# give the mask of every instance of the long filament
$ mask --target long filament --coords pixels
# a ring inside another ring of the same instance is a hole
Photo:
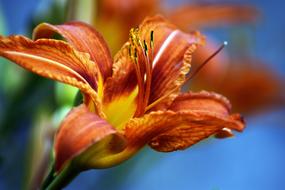
[[[189,81],[190,80],[199,73],[200,70],[201,72],[201,69],[215,57],[228,43],[227,41],[223,41],[225,42],[210,56],[200,65],[199,66],[195,71],[186,78],[185,82]]]
[[[184,82],[184,84],[195,76],[209,61],[213,58],[228,44],[226,40],[219,48],[218,50],[217,50],[201,64],[193,73],[193,74],[188,77]],[[153,107],[164,99],[168,97],[171,94],[177,90],[179,88],[175,88],[172,90],[167,94],[163,96],[157,100],[146,107],[146,111],[150,110]]]

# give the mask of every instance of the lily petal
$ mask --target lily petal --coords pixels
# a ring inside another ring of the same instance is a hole
[[[92,99],[96,106],[96,110],[100,115],[100,105],[97,94],[92,87],[96,85],[96,79],[89,76],[94,76],[94,72],[99,72],[96,68],[95,64],[90,60],[90,56],[88,54],[79,52],[63,41],[48,39],[41,39],[33,41],[23,36],[16,36],[4,37],[0,36],[0,55],[16,63],[20,66],[28,70],[44,77],[59,81],[76,87],[85,93],[86,99]]]
[[[169,108],[171,110],[177,111],[186,110],[195,110],[208,111],[225,116],[229,116],[231,111],[231,107],[232,107],[228,99],[225,97],[219,94],[212,92],[203,91],[199,92],[195,92],[197,93],[192,92],[184,93],[181,94],[177,97]],[[230,128],[223,128],[214,136],[217,138],[225,138],[234,136]],[[233,115],[233,117],[237,117],[238,120],[243,118],[241,118],[238,114]]]
[[[234,114],[230,115],[231,106],[228,100],[224,97],[218,94],[210,92],[203,91],[198,93],[189,92],[189,93],[182,94],[175,99],[169,109],[178,113],[179,114],[181,112],[192,113],[194,118],[202,120],[201,123],[197,122],[188,124],[184,123],[183,125],[178,126],[167,132],[158,136],[151,141],[150,146],[155,149],[159,151],[171,151],[179,149],[183,149],[188,147],[203,139],[208,137],[212,135],[216,135],[216,137],[221,138],[229,137],[233,136],[232,129],[240,131],[244,128],[244,124],[243,120],[239,114]],[[208,120],[212,116],[212,121]]]
[[[222,117],[218,115],[204,111],[186,111],[186,113],[182,112],[178,114],[187,114],[187,116],[192,118],[190,122],[185,123],[175,127],[171,130],[152,139],[149,145],[154,149],[161,152],[168,152],[178,150],[182,150],[187,148],[199,142],[200,141],[218,133],[225,128],[233,129],[236,130],[241,131],[244,124],[240,118],[232,117]]]
[[[85,104],[83,104],[73,109],[72,109],[62,123],[56,135],[55,140],[56,171],[61,170],[66,163],[72,159],[75,158],[82,168],[86,167],[86,169],[91,166],[95,156],[97,158],[101,158],[110,154],[116,153],[121,151],[125,146],[125,140],[122,135],[118,134],[116,130],[109,124],[104,120],[89,111]]]
[[[13,61],[24,68],[42,76],[53,79],[75,86],[84,91],[87,85],[91,86],[94,81],[86,76],[86,73],[90,72],[90,69],[94,68],[87,54],[79,53],[66,43],[61,41],[55,40],[41,40],[33,41],[23,36],[16,36],[4,37],[0,36],[0,54],[4,57]]]
[[[218,132],[224,128],[234,129],[240,131],[243,129],[244,125],[241,121],[231,116],[225,117],[219,114],[205,111],[197,111],[191,110],[175,112],[170,110],[166,111],[152,112],[141,118],[136,118],[131,120],[126,124],[125,135],[128,141],[128,148],[125,150],[138,149],[148,143],[153,148],[158,151],[167,152],[186,148]]]
[[[228,99],[221,95],[213,92],[202,91],[200,92],[194,92],[182,93],[178,96],[176,98],[172,103],[168,109],[174,111],[191,110],[195,110],[199,111],[199,110],[203,111],[207,111],[222,115],[224,116],[229,115],[231,109],[231,105]]]
[[[128,47],[129,43],[126,43],[122,48],[116,55],[114,59],[113,72],[113,77],[108,78],[104,86],[103,101],[103,109],[107,119],[109,123],[110,123],[118,129],[122,127],[129,119],[133,117],[137,108],[137,97],[138,91],[137,84],[137,80],[134,66],[128,52]]]
[[[141,39],[147,42],[151,41],[151,35],[152,30],[154,34],[153,41],[153,46],[152,73],[150,93],[148,104],[153,104],[153,103],[169,97],[173,99],[180,89],[180,87],[183,83],[186,75],[189,71],[190,67],[191,55],[195,49],[197,44],[198,45],[204,44],[205,38],[198,32],[193,32],[188,34],[183,32],[179,30],[160,16],[153,16],[145,19],[139,28],[139,33]]]
[[[226,117],[230,114],[231,109],[231,105],[228,99],[221,95],[213,92],[202,91],[196,93],[192,92],[184,93],[180,94],[173,102],[169,108],[171,110],[175,111],[190,110],[194,110],[209,111],[213,113],[219,114]],[[233,135],[232,131],[228,128],[224,128],[218,132],[215,136],[215,137],[220,138],[232,137]]]
[[[72,21],[74,22],[69,22],[62,25],[52,25],[47,23],[43,23],[37,26],[34,31],[33,35],[34,39],[45,38],[51,38],[56,33],[61,35],[79,51],[89,53],[91,60],[97,64],[99,68],[101,74],[104,80],[112,74],[112,60],[110,51],[107,44],[103,38],[102,35],[89,25],[82,22],[76,21]]]
[[[156,87],[154,84],[152,87],[152,91],[156,92],[156,89],[160,89],[160,94],[158,90],[157,93],[153,93],[153,95],[150,100],[149,105],[146,110],[162,110],[166,107],[168,107],[179,93],[180,93],[181,87],[184,84],[185,78],[190,69],[193,51],[194,52],[196,49],[197,48],[195,44],[190,45],[184,54],[183,59],[179,64],[183,64],[179,70],[177,67],[173,67],[173,69],[172,73],[167,73],[172,75],[175,71],[177,76],[173,75],[171,76],[172,80],[167,79],[167,75],[161,73],[159,74],[161,75],[165,75],[165,81],[161,81],[159,78]],[[167,83],[163,86],[158,82],[165,82]],[[162,70],[157,72],[165,72],[167,70],[162,69]]]
[[[211,5],[203,4],[201,5],[184,5],[175,9],[171,12],[166,13],[168,19],[175,24],[185,30],[190,30],[194,28],[198,28],[205,27],[227,24],[232,24],[245,22],[248,23],[256,21],[259,14],[257,10],[253,7],[241,5],[226,4],[224,5]]]

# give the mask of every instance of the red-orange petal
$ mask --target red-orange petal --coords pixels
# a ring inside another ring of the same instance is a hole
[[[128,53],[128,42],[122,48],[116,55],[114,59],[113,72],[112,77],[108,78],[104,86],[103,100],[102,104],[105,115],[106,113],[106,118],[110,124],[119,129],[131,118],[133,117],[136,111],[137,107],[137,97],[138,91],[137,84],[137,80],[134,67],[133,68],[133,63]]]
[[[66,163],[70,160],[76,157],[80,162],[81,167],[92,167],[92,157],[96,149],[96,157],[101,158],[110,154],[116,153],[121,151],[125,146],[125,141],[123,137],[109,124],[107,122],[88,110],[88,108],[83,104],[71,110],[64,120],[60,126],[59,130],[56,135],[55,140],[55,151],[56,171],[61,170]]]
[[[111,76],[112,72],[112,60],[110,51],[106,43],[101,34],[89,25],[82,22],[76,21],[72,21],[74,22],[70,22],[60,25],[52,25],[47,23],[43,23],[37,26],[34,31],[33,35],[34,39],[45,38],[51,38],[56,33],[61,35],[79,51],[89,53],[90,55],[90,59],[98,65],[101,74],[104,80],[105,79],[110,76]],[[93,75],[97,73],[94,71]],[[94,76],[89,76],[92,77]]]
[[[97,72],[93,62],[89,58],[88,54],[81,53],[72,48],[72,47],[63,41],[47,39],[42,39],[35,41],[33,41],[23,36],[16,36],[4,37],[0,36],[0,55],[14,62],[20,66],[30,71],[42,76],[68,84],[72,85],[78,88],[84,92],[92,96],[97,93],[91,88],[93,86],[95,81],[90,78],[91,72]]]
[[[151,104],[158,100],[162,97],[166,96],[167,97],[171,95],[176,94],[179,90],[184,81],[185,76],[189,71],[190,67],[191,55],[195,49],[196,45],[203,44],[205,39],[199,32],[185,33],[179,30],[173,25],[168,22],[160,16],[153,16],[145,19],[139,28],[139,34],[142,41],[150,42],[150,35],[152,30],[154,34],[154,43],[153,54],[154,52],[152,63],[153,67],[152,72],[151,87],[150,91],[149,104]],[[148,53],[151,54],[151,48]]]
[[[131,59],[129,55],[129,43],[126,43],[116,55],[115,54],[113,68],[113,73],[112,77],[108,78],[104,89],[104,102],[110,102],[117,98],[121,96],[127,96],[134,90],[137,85],[137,80],[134,65],[133,67],[134,63]]]
[[[203,139],[208,137],[211,135],[215,135],[219,138],[224,138],[233,136],[232,129],[240,131],[244,128],[244,123],[242,117],[238,114],[230,114],[231,106],[228,100],[224,97],[218,94],[211,92],[201,91],[203,92],[195,93],[191,92],[182,94],[177,97],[173,102],[169,109],[178,113],[179,114],[181,112],[192,113],[192,117],[202,121],[201,122],[185,123],[181,125],[176,126],[171,130],[152,139],[150,146],[155,149],[159,151],[171,151],[179,149],[183,149],[188,147]]]
[[[244,128],[244,124],[241,118],[231,117],[232,116],[226,117],[222,117],[206,111],[185,111],[186,115],[191,118],[191,120],[179,125],[173,126],[173,129],[154,138],[153,138],[149,144],[152,148],[158,151],[164,152],[168,152],[178,150],[182,150],[187,148],[197,143],[202,140],[207,138],[213,135],[219,134],[222,129],[226,128],[232,130],[236,130],[240,131]],[[183,110],[182,112],[177,114],[183,114]]]
[[[186,148],[210,136],[215,134],[224,128],[227,128],[241,131],[244,126],[243,122],[237,118],[231,116],[227,117],[217,114],[205,111],[197,111],[191,110],[175,112],[170,110],[166,111],[152,112],[143,117],[130,120],[126,125],[125,131],[125,135],[128,141],[128,146],[137,149],[148,143],[153,148],[158,151],[167,152]]]
[[[213,112],[217,114],[224,115],[224,116],[229,115],[231,109],[231,105],[228,99],[221,95],[213,92],[202,91],[200,92],[194,92],[182,93],[178,96],[176,98],[172,103],[168,109],[171,110],[175,111],[190,110],[201,110],[206,111]]]
[[[191,91],[187,93],[182,93],[176,98],[168,109],[176,111],[187,110],[196,110],[207,111],[226,116],[228,116],[231,114],[231,110],[232,106],[229,100],[225,97],[217,93],[213,92],[202,91],[198,92],[191,92]],[[216,135],[220,137],[223,136],[229,136],[229,137],[233,136],[230,130],[231,129],[223,129],[220,135]],[[233,114],[237,117],[238,114]]]
[[[163,110],[168,107],[177,96],[180,92],[181,88],[185,81],[185,77],[189,71],[190,69],[192,59],[192,55],[194,51],[195,51],[197,47],[196,44],[192,44],[185,52],[184,55],[181,68],[180,69],[176,74],[176,80],[167,80],[168,84],[166,86],[162,86],[159,88],[163,89],[161,91],[160,98],[157,94],[157,99],[149,102],[149,106],[147,107],[147,111],[152,110],[150,111],[157,110]],[[152,94],[153,92],[157,88],[153,88],[152,90]],[[176,68],[175,68],[173,69],[178,69]]]
[[[195,92],[197,93],[192,92],[184,93],[180,94],[173,102],[169,108],[169,109],[174,111],[189,110],[202,110],[207,111],[225,116],[229,116],[231,109],[231,105],[228,99],[221,95],[213,92],[202,91],[200,92]],[[233,135],[232,131],[227,128],[225,128],[221,130],[215,136],[215,137],[220,138],[232,137]]]

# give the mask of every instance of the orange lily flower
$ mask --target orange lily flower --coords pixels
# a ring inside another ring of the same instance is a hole
[[[120,163],[129,158],[147,144],[157,151],[167,152],[184,149],[212,135],[219,137],[233,136],[231,130],[243,131],[244,125],[243,121],[239,114],[230,114],[231,107],[229,102],[225,97],[211,92],[187,93],[180,93],[180,89],[185,81],[185,76],[189,71],[192,54],[198,46],[204,43],[204,38],[199,32],[185,33],[179,30],[160,16],[146,18],[139,27],[131,30],[129,40],[116,55],[113,61],[106,43],[99,33],[88,25],[80,22],[70,22],[62,25],[40,24],[33,32],[34,41],[22,36],[0,37],[0,55],[15,62],[26,69],[39,75],[77,87],[82,92],[85,102],[70,111],[60,126],[55,138],[55,167],[57,172],[61,171],[68,162],[73,161],[83,169],[110,167]],[[59,34],[68,41],[49,39],[55,34]]]

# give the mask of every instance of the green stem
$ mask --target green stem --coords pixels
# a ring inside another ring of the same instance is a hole
[[[70,183],[80,172],[78,169],[78,167],[75,167],[74,164],[70,163],[59,173],[45,189],[46,190],[57,190],[62,189]]]
[[[54,180],[55,176],[54,164],[52,164],[52,166],[48,174],[44,180],[41,186],[41,190],[42,190],[46,189],[49,184]]]

